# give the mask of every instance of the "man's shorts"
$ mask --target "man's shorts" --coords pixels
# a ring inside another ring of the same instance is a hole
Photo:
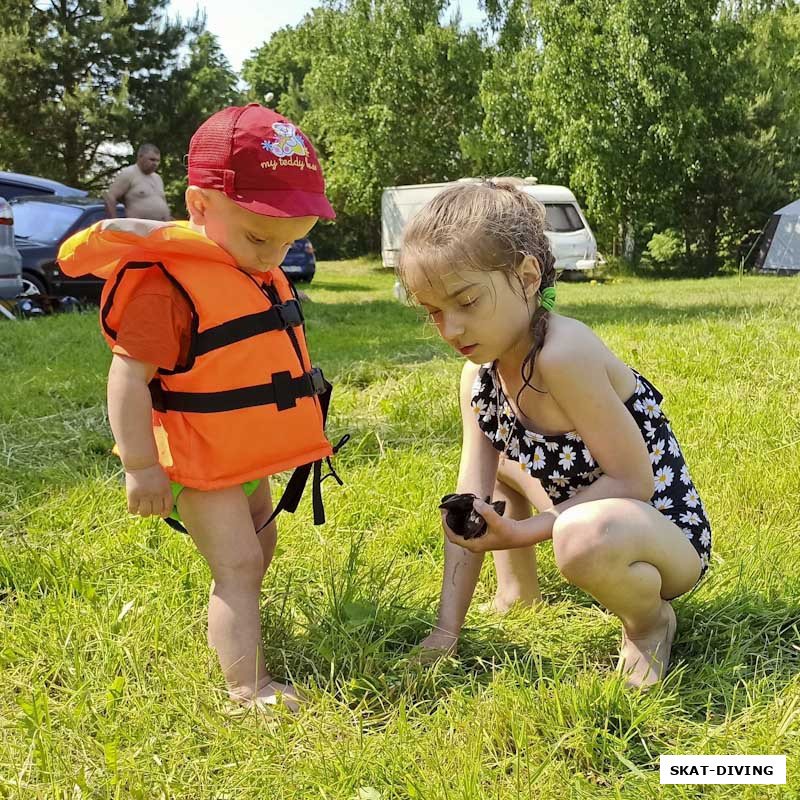
[[[185,487],[179,483],[171,482],[171,486],[174,500],[173,510],[169,517],[171,519],[182,522],[177,506],[177,500],[179,495]],[[243,482],[242,487],[246,496],[251,496],[256,490],[262,479],[255,479],[244,483]]]

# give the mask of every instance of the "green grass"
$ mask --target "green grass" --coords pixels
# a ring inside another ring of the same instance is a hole
[[[336,462],[346,487],[325,486],[329,524],[314,529],[307,500],[298,515],[282,517],[277,557],[265,583],[262,600],[267,661],[274,673],[296,680],[312,700],[298,719],[227,718],[221,675],[204,641],[208,570],[189,542],[159,522],[128,517],[103,406],[108,355],[93,313],[1,324],[0,426],[0,798],[389,799],[799,797],[800,777],[800,390],[800,282],[752,277],[691,281],[561,285],[558,310],[588,322],[617,353],[658,385],[713,522],[715,550],[709,575],[694,593],[676,602],[680,628],[670,677],[649,695],[624,692],[612,671],[620,624],[558,575],[548,543],[539,548],[545,608],[492,619],[470,611],[459,658],[420,672],[407,657],[433,620],[443,561],[437,499],[455,484],[459,437],[456,389],[460,364],[414,312],[391,299],[392,277],[368,262],[321,263],[306,314],[314,359],[335,383],[330,435],[353,434]],[[788,786],[658,786],[658,755],[675,753],[788,754]],[[476,592],[476,602],[492,596],[495,576],[487,564]]]

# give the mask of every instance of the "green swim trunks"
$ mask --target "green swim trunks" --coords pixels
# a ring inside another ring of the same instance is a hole
[[[168,517],[181,523],[182,521],[177,508],[177,500],[179,495],[185,487],[179,483],[171,482],[171,486],[174,500],[173,512]],[[242,487],[246,496],[251,496],[256,490],[262,479],[255,479],[244,483],[243,482]]]

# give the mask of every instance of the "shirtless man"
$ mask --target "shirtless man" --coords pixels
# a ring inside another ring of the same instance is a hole
[[[121,169],[105,196],[105,204],[109,218],[116,218],[116,205],[119,201],[124,204],[127,217],[164,221],[171,219],[171,213],[166,201],[162,179],[156,172],[160,162],[160,151],[155,145],[147,143],[141,145],[138,150],[136,163]]]

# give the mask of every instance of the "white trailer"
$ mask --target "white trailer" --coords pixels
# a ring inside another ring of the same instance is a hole
[[[556,269],[568,271],[583,271],[593,269],[597,264],[596,240],[584,215],[574,195],[567,187],[555,185],[538,185],[533,178],[526,178],[522,189],[544,204],[547,226],[546,232],[556,261]],[[413,216],[428,202],[440,192],[454,183],[447,182],[389,187],[384,189],[382,197],[382,260],[385,267],[395,269],[404,228]],[[474,179],[461,179],[467,182]]]

